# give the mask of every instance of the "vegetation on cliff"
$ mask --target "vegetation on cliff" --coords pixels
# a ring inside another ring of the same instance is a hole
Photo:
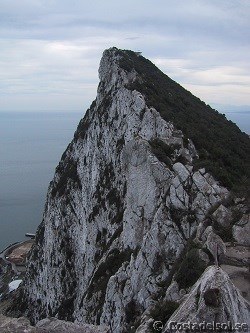
[[[191,139],[198,150],[200,159],[196,161],[198,167],[206,167],[206,170],[212,173],[221,183],[229,188],[239,190],[242,183],[246,185],[249,179],[249,173],[250,167],[249,163],[250,149],[249,137],[238,128],[232,121],[228,121],[225,116],[204,103],[198,98],[194,96],[162,72],[151,62],[135,52],[117,50],[120,56],[120,65],[124,70],[129,71],[135,70],[138,74],[136,81],[129,85],[130,89],[139,91],[144,94],[147,104],[155,108],[166,121],[171,121],[179,129],[183,131],[184,135]]]

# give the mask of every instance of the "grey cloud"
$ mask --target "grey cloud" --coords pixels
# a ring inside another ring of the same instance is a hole
[[[40,101],[40,94],[46,92],[49,100],[51,95],[51,104],[56,105],[54,93],[70,94],[68,102],[73,101],[73,97],[83,95],[83,105],[87,98],[82,90],[87,89],[87,95],[94,96],[97,83],[97,68],[103,49],[114,46],[142,51],[145,56],[151,59],[180,59],[179,66],[171,62],[161,67],[164,71],[182,84],[202,85],[201,94],[205,91],[206,85],[210,90],[212,85],[223,87],[229,85],[248,86],[244,76],[249,76],[250,71],[248,57],[249,53],[250,27],[249,19],[250,9],[249,2],[244,0],[177,0],[155,0],[143,0],[120,2],[116,0],[75,1],[57,0],[1,0],[0,17],[0,40],[1,44],[0,65],[2,76],[0,83],[0,98],[10,92],[22,101],[21,94],[33,93],[32,104],[35,99],[35,94]],[[215,68],[223,80],[210,75],[206,76],[206,72]],[[238,68],[238,73],[229,74],[223,67]],[[237,102],[243,95],[245,104],[247,99],[244,89],[237,99]],[[221,88],[221,103],[223,100],[223,89]],[[234,94],[240,94],[236,88]]]

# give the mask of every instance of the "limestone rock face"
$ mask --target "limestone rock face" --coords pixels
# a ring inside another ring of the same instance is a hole
[[[231,218],[232,220],[232,215],[229,209],[228,209],[222,205],[220,205],[217,210],[213,213],[213,217],[218,223],[220,225],[223,227],[227,227],[226,228],[230,226]]]
[[[181,328],[181,323],[204,323],[202,322],[213,324],[213,322],[222,324],[223,323],[227,324],[229,322],[233,325],[240,323],[245,325],[244,328],[246,329],[250,327],[250,319],[249,315],[250,309],[250,305],[240,294],[236,287],[234,286],[229,277],[221,268],[214,266],[209,266],[194,286],[186,299],[169,319],[163,331],[165,333],[170,332],[170,328],[177,328],[174,323],[179,323]],[[177,329],[176,332],[183,332]]]
[[[114,48],[104,52],[99,71],[100,81],[96,99],[79,124],[72,141],[63,155],[48,190],[47,199],[43,219],[36,236],[36,242],[30,258],[23,293],[23,303],[28,304],[27,313],[33,322],[46,317],[51,316],[80,323],[101,324],[108,325],[114,333],[126,332],[134,325],[140,316],[150,305],[154,296],[161,292],[163,286],[190,237],[196,232],[197,225],[203,220],[210,208],[228,195],[227,189],[222,187],[205,169],[194,169],[192,162],[197,153],[190,139],[185,146],[183,133],[175,129],[172,123],[165,121],[157,110],[148,105],[143,95],[132,86],[135,79],[140,80],[140,74],[134,71],[127,71],[119,65],[122,60],[122,52]]]

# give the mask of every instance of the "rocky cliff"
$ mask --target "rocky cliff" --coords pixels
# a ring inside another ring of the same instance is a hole
[[[200,248],[205,241],[192,242],[197,230],[197,226],[208,225],[206,218],[217,210],[229,196],[229,191],[198,163],[198,154],[193,141],[186,134],[190,132],[188,125],[181,131],[172,117],[173,110],[182,115],[185,105],[187,113],[191,107],[196,113],[203,109],[204,119],[197,119],[202,123],[209,112],[221,119],[215,112],[167,77],[164,82],[168,88],[165,92],[166,104],[154,105],[151,90],[155,89],[155,99],[162,99],[156,86],[156,77],[160,71],[138,54],[113,48],[104,52],[99,69],[100,82],[98,88],[97,97],[80,122],[73,139],[64,153],[48,190],[43,220],[37,231],[36,242],[31,254],[23,290],[21,311],[25,311],[34,323],[48,316],[83,323],[108,325],[112,332],[133,332],[140,324],[143,312],[155,309],[161,299],[175,290],[176,296],[174,302],[179,300],[199,277],[212,259]],[[235,180],[236,175],[226,168],[226,177]],[[212,157],[212,152],[208,146],[205,153]],[[152,81],[144,75],[152,72]],[[247,140],[243,134],[239,134],[239,140]],[[188,263],[187,274],[184,260]],[[190,118],[195,117],[191,111]]]

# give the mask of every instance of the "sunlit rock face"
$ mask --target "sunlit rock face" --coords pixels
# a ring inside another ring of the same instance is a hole
[[[46,317],[51,316],[80,323],[101,324],[108,325],[114,333],[127,332],[140,316],[152,303],[171,280],[176,261],[180,256],[190,238],[195,234],[197,226],[205,217],[210,208],[226,197],[229,193],[204,169],[194,168],[193,160],[197,158],[197,152],[193,143],[169,122],[165,121],[157,110],[147,103],[144,95],[133,87],[134,82],[143,82],[143,77],[131,67],[127,69],[121,65],[125,52],[112,48],[104,52],[100,65],[99,73],[100,81],[97,93],[97,97],[80,122],[73,139],[64,153],[49,187],[43,219],[36,236],[36,243],[31,253],[23,294],[23,302],[28,305],[27,313],[33,322]],[[143,57],[138,54],[138,62]]]

